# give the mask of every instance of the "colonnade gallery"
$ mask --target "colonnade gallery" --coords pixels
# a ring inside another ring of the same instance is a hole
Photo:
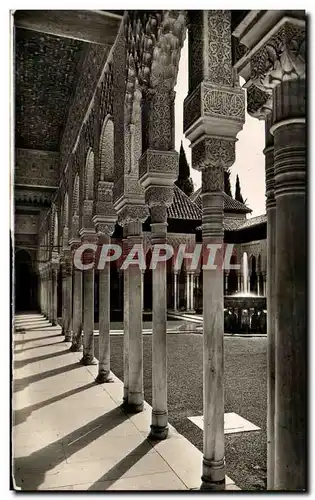
[[[152,368],[153,385],[155,384],[151,432],[158,439],[165,438],[167,426],[165,359],[166,359],[166,318],[171,311],[173,314],[196,313],[203,316],[203,342],[204,342],[204,449],[202,484],[205,489],[225,483],[223,442],[223,331],[268,333],[268,489],[305,489],[306,459],[305,384],[306,326],[306,283],[305,242],[305,11],[15,11],[14,311],[41,311],[53,324],[59,323],[73,351],[82,349],[82,339],[93,339],[94,324],[99,322],[105,359],[99,360],[98,382],[106,382],[110,369],[109,339],[110,321],[124,321],[126,358],[123,398],[130,408],[140,412],[143,406],[142,378],[131,365],[142,366],[142,320],[152,321],[152,350],[156,354]],[[233,169],[236,142],[245,122],[245,94],[247,98],[247,113],[265,123],[266,214],[250,218],[251,207],[224,193],[224,170]],[[192,146],[192,168],[201,172],[202,186],[189,196],[176,184],[179,177],[179,155],[175,149],[175,89],[182,46],[188,35],[189,61],[189,90],[183,106],[183,134]],[[184,258],[180,266],[173,266],[178,250],[184,247],[191,256],[197,246],[216,245],[219,253],[233,246],[228,265],[202,265],[203,257],[193,267],[191,259]],[[104,267],[96,266],[95,253],[91,249],[114,244],[122,248],[122,253],[142,247],[145,265],[119,266],[109,250]],[[93,341],[84,340],[83,364],[94,363]],[[156,249],[173,248],[169,259],[158,258],[155,266],[149,264]],[[74,265],[74,255],[86,244],[86,259],[82,253],[83,267]]]

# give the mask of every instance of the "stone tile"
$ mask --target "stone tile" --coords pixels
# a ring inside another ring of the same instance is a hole
[[[144,437],[140,434],[136,434],[120,437],[108,437],[106,434],[99,437],[74,453],[72,451],[75,446],[68,445],[67,443],[64,444],[64,448],[68,463],[74,463],[89,460],[100,460],[108,458],[115,458],[118,460],[122,460],[127,455],[132,453],[135,454],[140,454],[149,452],[152,448],[151,444],[142,438]]]
[[[233,412],[229,413],[224,413],[224,434],[228,434],[235,433],[253,431],[260,430],[260,428],[239,415],[236,413]],[[194,416],[187,418],[196,425],[203,430],[204,427],[203,416]]]
[[[169,468],[159,455],[151,449],[149,453],[143,456],[139,455],[132,455],[125,457],[121,460],[111,458],[72,464],[64,463],[49,471],[41,484],[36,487],[40,490],[51,489],[71,489],[71,486],[76,485],[75,489],[87,489],[86,484],[92,485],[96,483],[113,481],[150,474],[169,472]],[[31,474],[24,477],[24,486],[29,488],[32,484],[36,484],[36,478]]]
[[[167,462],[171,468],[185,484],[189,489],[194,488],[199,488],[202,469],[202,453],[185,438],[182,435],[181,438],[168,437],[167,439],[156,444],[154,448],[162,457]]]
[[[86,490],[102,491],[106,490],[111,491],[140,491],[144,490],[157,491],[169,491],[186,490],[187,488],[173,472],[165,472],[163,473],[158,473],[138,476],[136,477],[120,479],[116,481],[109,481],[93,483],[89,483],[82,485],[74,485],[73,490],[87,491]]]

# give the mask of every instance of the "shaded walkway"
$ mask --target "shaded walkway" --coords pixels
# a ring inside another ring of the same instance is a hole
[[[25,490],[179,490],[199,488],[201,472],[202,454],[171,426],[169,439],[155,444],[146,438],[150,427],[151,408],[146,403],[144,412],[136,415],[126,415],[120,405],[123,392],[123,384],[114,376],[114,384],[95,385],[94,380],[97,373],[97,366],[85,367],[79,364],[81,353],[73,353],[68,350],[70,344],[62,341],[62,337],[56,334],[56,326],[52,330],[45,324],[41,330],[37,325],[40,320],[40,315],[17,316],[15,324],[21,331],[15,333],[13,399],[13,430],[14,488]],[[228,489],[236,489],[235,485],[228,479]]]

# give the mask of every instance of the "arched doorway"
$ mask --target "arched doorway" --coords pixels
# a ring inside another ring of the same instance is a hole
[[[15,280],[14,284],[15,296],[15,311],[17,312],[38,310],[38,300],[37,275],[33,268],[32,258],[26,250],[21,249],[16,252],[15,257]]]

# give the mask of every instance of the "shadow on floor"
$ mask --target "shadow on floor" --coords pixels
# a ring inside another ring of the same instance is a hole
[[[44,355],[35,357],[33,358],[29,358],[21,360],[15,360],[14,363],[14,369],[22,368],[23,367],[31,363],[34,363],[53,358],[66,354],[70,353],[69,352],[68,350],[63,350],[65,351],[58,351],[53,353],[49,353]]]
[[[70,371],[81,368],[84,366],[78,362],[69,365],[56,368],[43,372],[26,377],[13,380],[13,392],[15,393],[20,391],[26,388],[30,384],[50,377],[69,372]]]
[[[49,335],[41,337],[35,337],[29,338],[22,340],[18,340],[14,341],[14,345],[20,345],[25,343],[37,341],[47,339],[58,337],[62,336],[60,335],[62,334],[57,334],[55,335]],[[39,329],[47,329],[46,327],[42,327]],[[50,328],[52,328],[51,326]],[[54,326],[53,328],[55,328]]]
[[[66,457],[71,456],[128,419],[123,412],[121,407],[117,407],[63,437],[35,452],[28,456],[17,458],[14,461],[14,477],[16,485],[22,488],[22,490],[35,491],[44,481],[47,472],[66,460]],[[61,446],[67,453],[61,454],[60,450]]]
[[[105,491],[107,489],[118,480],[129,470],[142,458],[151,450],[148,446],[148,440],[144,439],[142,443],[141,443],[112,468],[108,471],[88,488],[88,491],[100,491],[100,483],[106,482],[107,484],[103,486]]]
[[[90,383],[53,397],[40,402],[18,410],[13,411],[13,424],[15,427],[22,423],[26,421],[26,420],[33,412],[66,398],[84,391],[96,385],[94,381]]]

